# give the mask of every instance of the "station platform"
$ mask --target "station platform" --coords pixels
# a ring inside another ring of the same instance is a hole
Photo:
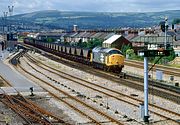
[[[17,91],[22,92],[26,92],[24,91],[30,92],[30,87],[33,87],[33,90],[36,91],[43,92],[44,90],[39,86],[33,82],[29,80],[24,76],[18,72],[13,70],[14,69],[11,69],[8,65],[4,64],[3,60],[5,60],[3,59],[1,60],[0,61],[0,75],[10,83],[13,88],[15,88]],[[10,90],[10,87],[9,90],[7,89],[5,90],[8,91],[11,90],[9,91],[13,92],[12,88]],[[8,51],[6,54],[6,51],[4,55],[8,55]],[[4,56],[4,58],[8,58],[6,57]]]

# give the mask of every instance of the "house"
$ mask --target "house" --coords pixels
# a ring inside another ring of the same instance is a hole
[[[91,36],[95,34],[94,33],[86,32],[85,35],[84,33],[82,37],[81,35],[81,38],[82,42],[86,42],[89,41]]]
[[[129,34],[125,36],[126,39],[130,41],[134,38],[138,36],[138,34]]]
[[[82,32],[78,33],[78,34],[74,36],[74,40],[76,43],[80,41],[81,40],[82,40],[83,35],[87,33],[85,32]]]
[[[61,37],[61,34],[63,33],[55,32],[41,32],[43,33],[39,33],[36,38],[38,40],[43,40],[41,41],[46,40],[49,38],[56,39],[54,40],[59,41]]]
[[[107,39],[113,35],[115,34],[113,33],[109,33],[97,32],[99,33],[93,32],[79,32],[81,33],[77,33],[76,36],[75,34],[71,40],[75,42],[79,42],[79,41],[83,42],[87,42],[87,41],[95,39],[99,39],[103,40],[103,41]],[[67,39],[69,37],[68,35]]]
[[[0,42],[3,41],[4,41],[4,39],[3,35],[0,35]]]
[[[109,48],[113,48],[122,49],[120,48],[124,45],[130,45],[131,47],[131,42],[126,39],[126,38],[121,35],[114,35],[112,36],[106,40],[104,41],[102,46],[105,47]]]
[[[175,41],[173,43],[173,48],[175,53],[179,58],[180,56],[180,32],[177,32],[176,36],[175,37]]]
[[[176,41],[174,41],[173,44],[174,51],[176,55],[176,56],[180,57],[180,40]]]
[[[26,35],[28,36],[26,37],[36,38],[38,38],[36,37],[40,34],[38,33],[30,33]]]
[[[144,49],[146,43],[147,44],[151,44],[153,47],[153,45],[156,46],[157,44],[161,46],[164,46],[165,42],[165,36],[161,35],[162,36],[156,35],[152,34],[154,35],[137,36],[132,39],[131,40],[132,46],[136,54],[137,52],[143,49]],[[171,46],[173,43],[174,38],[173,36],[169,36],[169,34],[166,39],[167,40],[167,44],[168,42]]]
[[[74,36],[78,34],[77,32],[73,32],[69,33],[68,32],[65,36],[64,34],[64,42],[71,43],[72,42],[76,42],[74,40]]]

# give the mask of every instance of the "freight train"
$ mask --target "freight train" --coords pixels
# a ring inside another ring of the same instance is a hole
[[[38,48],[43,50],[54,54],[67,59],[78,62],[93,66],[95,68],[97,68],[102,69],[106,71],[110,71],[118,73],[120,73],[122,69],[124,66],[124,57],[121,51],[115,48],[110,48],[96,47],[92,49],[87,49],[71,46],[64,45],[55,43],[44,42],[35,40],[24,39],[24,43]]]

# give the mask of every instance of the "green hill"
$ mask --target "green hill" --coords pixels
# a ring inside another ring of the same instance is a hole
[[[112,28],[129,27],[133,27],[131,28],[138,27],[147,27],[155,25],[158,25],[160,21],[164,20],[164,18],[166,15],[169,19],[170,24],[174,18],[180,18],[180,10],[174,10],[159,12],[136,13],[121,13],[95,12],[77,12],[63,11],[51,10],[47,10],[45,11],[40,11],[29,13],[24,14],[16,15],[10,18],[11,20],[15,20],[20,22],[24,22],[32,24],[32,23],[37,24],[43,25],[45,26],[59,28],[69,29],[73,26],[71,25],[77,24],[79,28],[84,29],[103,29]]]

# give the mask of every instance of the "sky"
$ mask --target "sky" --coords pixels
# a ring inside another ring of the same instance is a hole
[[[86,12],[84,11],[93,12],[154,12],[168,10],[180,10],[180,0],[0,0],[0,11],[1,11],[0,15],[3,15],[3,12],[8,11],[8,5],[10,6],[14,5],[14,14],[19,14],[26,13],[43,10],[51,10],[70,11],[81,11]]]

